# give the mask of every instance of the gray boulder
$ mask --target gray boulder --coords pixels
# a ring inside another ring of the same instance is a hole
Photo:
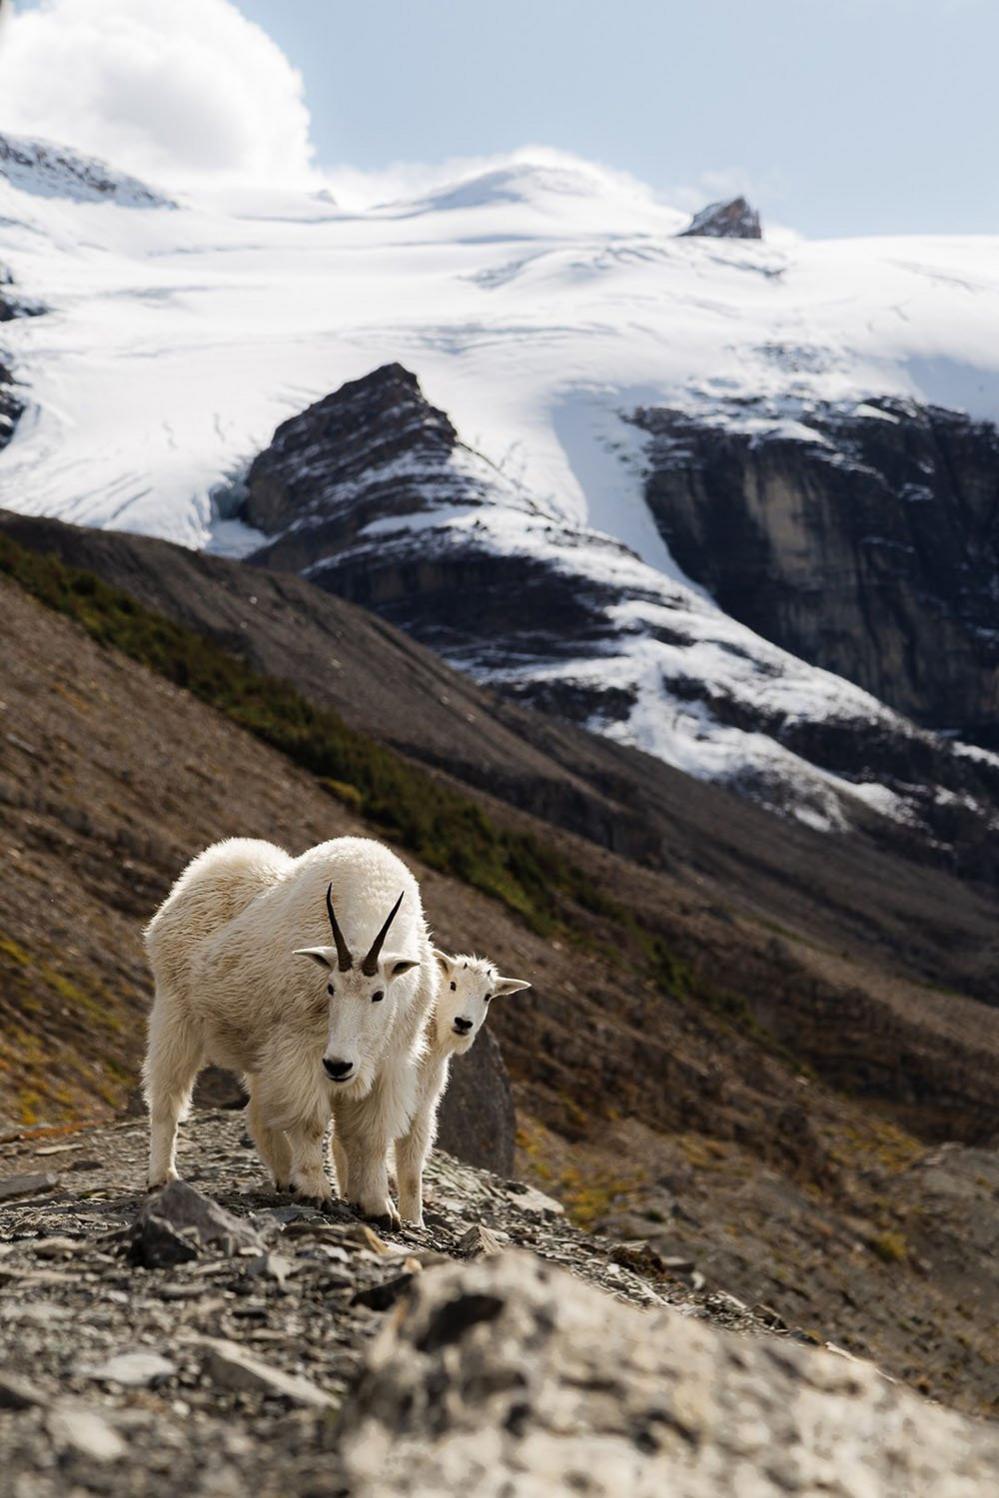
[[[450,1070],[450,1083],[441,1108],[438,1139],[439,1146],[466,1163],[508,1178],[513,1173],[516,1120],[510,1083],[499,1045],[490,1032],[484,1029],[467,1055],[453,1058]]]
[[[406,1314],[389,1322],[370,1351],[362,1378],[341,1413],[339,1437],[345,1489],[372,1498],[475,1493],[477,1498],[574,1492],[605,1495],[768,1498],[794,1493],[898,1498],[947,1493],[949,1498],[984,1498],[999,1491],[999,1430],[929,1404],[887,1380],[870,1364],[782,1340],[738,1337],[671,1310],[644,1314],[525,1254],[513,1252],[417,1276]]]
[[[168,1267],[196,1259],[204,1248],[212,1248],[218,1253],[230,1255],[247,1248],[263,1250],[262,1240],[248,1222],[235,1216],[185,1182],[178,1180],[155,1192],[140,1207],[131,1231],[129,1255],[133,1263],[149,1268]]]

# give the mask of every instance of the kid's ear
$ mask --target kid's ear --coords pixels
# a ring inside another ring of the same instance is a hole
[[[451,957],[443,951],[433,947],[433,955],[442,973],[445,978],[450,978],[453,970],[453,966]]]
[[[385,975],[387,981],[392,981],[408,972],[419,965],[419,960],[406,957],[400,954],[391,954],[383,957],[380,964]]]
[[[302,949],[295,949],[292,955],[299,955],[307,957],[323,968],[333,969],[335,965],[335,954],[334,949],[319,947]]]
[[[527,989],[532,986],[529,982],[512,978],[500,977],[492,987],[492,993],[494,997],[512,994]]]

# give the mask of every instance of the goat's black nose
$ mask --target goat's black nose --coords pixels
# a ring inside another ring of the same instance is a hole
[[[473,1028],[473,1021],[462,1017],[457,1017],[454,1021],[454,1028],[457,1033],[462,1034],[466,1034]]]
[[[323,1058],[323,1064],[324,1068],[330,1078],[339,1081],[346,1080],[353,1070],[354,1062],[332,1058]]]

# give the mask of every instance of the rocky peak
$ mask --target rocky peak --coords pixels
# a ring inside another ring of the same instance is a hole
[[[326,519],[346,515],[357,496],[355,482],[378,473],[404,488],[409,497],[426,472],[447,459],[457,444],[457,435],[448,417],[425,399],[416,376],[398,363],[388,363],[356,381],[349,382],[279,426],[269,447],[254,460],[247,475],[246,521],[269,535],[310,514]]]
[[[762,232],[759,214],[744,197],[739,196],[730,200],[711,203],[695,214],[689,226],[677,237],[694,237],[762,239]]]

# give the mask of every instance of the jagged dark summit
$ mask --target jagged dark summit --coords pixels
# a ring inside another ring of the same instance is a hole
[[[697,237],[751,239],[759,240],[763,237],[759,213],[741,195],[730,200],[715,202],[707,206],[694,215],[690,224],[678,237]]]

